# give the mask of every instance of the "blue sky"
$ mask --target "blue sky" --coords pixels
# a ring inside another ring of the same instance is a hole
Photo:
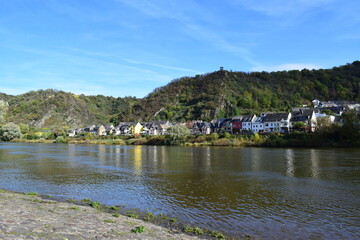
[[[155,88],[165,85],[172,79],[215,71],[221,66],[228,70],[239,71],[269,71],[298,69],[329,68],[359,60],[360,52],[360,1],[352,0],[343,1],[335,0],[193,0],[0,0],[0,91],[9,94],[20,94],[32,90],[52,88],[80,94],[93,95],[99,94],[118,97],[131,96],[144,97]]]

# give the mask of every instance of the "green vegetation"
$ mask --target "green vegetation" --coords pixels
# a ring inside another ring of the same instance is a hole
[[[115,206],[112,206],[108,208],[110,208],[110,209],[115,211],[120,210],[120,208]]]
[[[101,207],[101,203],[96,201],[93,201],[92,203],[91,201],[89,205],[94,208],[99,209]]]
[[[80,210],[80,208],[78,207],[70,207],[71,210]]]
[[[221,233],[216,231],[212,231],[211,230],[210,235],[216,238],[223,239],[226,237]]]
[[[117,115],[121,119],[140,119],[144,120],[157,119],[165,119],[179,121],[199,119],[207,121],[216,118],[220,118],[250,113],[258,114],[264,111],[287,111],[292,107],[301,106],[305,101],[309,106],[314,98],[322,100],[360,100],[360,61],[356,61],[351,64],[330,69],[281,71],[282,72],[254,72],[250,73],[226,71],[219,71],[193,77],[185,77],[175,80],[163,87],[156,89],[146,97],[133,104],[131,113]]]
[[[138,218],[138,215],[135,213],[131,213],[127,215],[128,217],[133,218]]]
[[[104,220],[105,223],[117,223],[113,220],[106,220],[108,219]]]
[[[175,218],[170,218],[170,220],[169,221],[173,223],[176,223],[178,220]]]
[[[38,196],[40,195],[36,192],[28,192],[30,193],[26,193],[26,195],[33,196]]]
[[[143,233],[145,229],[145,227],[141,225],[142,226],[138,226],[132,229],[131,232],[136,233]]]
[[[121,216],[120,215],[119,213],[114,213],[112,216],[117,218]]]
[[[69,127],[83,127],[90,124],[117,124],[121,121],[142,121],[162,119],[181,121],[198,119],[207,120],[251,113],[259,113],[263,111],[286,111],[305,102],[310,105],[310,101],[316,98],[322,100],[360,100],[360,61],[356,61],[350,64],[329,69],[271,72],[255,72],[247,73],[243,72],[219,71],[193,77],[185,77],[175,80],[163,87],[156,89],[146,97],[142,99],[131,97],[120,98],[108,97],[100,95],[94,96],[77,95],[51,89],[46,90],[32,91],[21,95],[15,96],[0,94],[0,123],[13,122],[17,124],[26,124],[31,128],[20,127],[22,133],[27,136],[29,140],[41,138],[45,139],[50,136],[37,134],[32,128],[48,128],[60,131],[50,138],[55,139],[59,136],[64,136],[63,130]]]
[[[4,141],[10,141],[15,138],[19,138],[22,136],[21,131],[18,125],[15,124],[11,122],[4,125],[0,128],[0,139]]]
[[[187,136],[188,137],[190,134],[190,129],[183,125],[175,125],[175,126],[168,128],[166,137],[167,137],[170,144],[173,145],[177,145],[185,142]]]
[[[204,230],[202,230],[202,229],[198,227],[194,227],[186,226],[184,229],[184,231],[188,233],[192,233],[195,234],[200,235],[204,234]]]

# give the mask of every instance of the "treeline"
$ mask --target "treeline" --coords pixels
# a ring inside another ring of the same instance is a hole
[[[251,113],[259,113],[263,111],[288,111],[293,107],[297,107],[304,104],[310,105],[312,99],[329,100],[360,100],[360,61],[356,61],[350,64],[330,69],[281,71],[277,72],[254,72],[250,73],[226,71],[223,70],[207,74],[177,79],[165,86],[157,89],[133,106],[130,115],[119,114],[119,120],[128,118],[144,120],[159,119],[179,120],[181,121],[199,119],[207,120]]]

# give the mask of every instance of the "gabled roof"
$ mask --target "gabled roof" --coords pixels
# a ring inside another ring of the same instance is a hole
[[[244,122],[250,122],[254,119],[255,115],[253,114],[249,115],[244,115],[241,121]]]
[[[291,121],[294,122],[301,121],[305,121],[311,118],[314,113],[314,110],[312,109],[299,109],[298,111],[294,111],[292,112],[292,116]]]
[[[288,119],[290,113],[270,113],[266,115],[265,116],[263,119],[264,122],[272,122],[279,121],[283,120]]]

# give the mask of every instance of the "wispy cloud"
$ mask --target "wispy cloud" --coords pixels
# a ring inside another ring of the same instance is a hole
[[[339,0],[290,0],[292,1],[286,0],[227,0],[231,3],[235,5],[241,5],[251,10],[260,12],[270,16],[279,16],[283,15],[294,14],[299,15],[308,10],[315,7],[324,7]]]
[[[112,59],[117,59],[120,61],[124,61],[131,64],[139,65],[143,65],[155,67],[165,69],[176,70],[174,71],[189,72],[195,73],[198,74],[203,72],[191,69],[178,67],[161,64],[157,63],[153,63],[149,62],[136,60],[127,58],[119,57],[118,55],[105,53],[95,52],[72,48],[64,48],[62,49],[66,49],[84,54],[90,56],[109,57],[114,58]]]
[[[107,65],[108,69],[112,69],[111,73],[112,72],[116,72],[116,73],[120,72],[124,69],[126,69],[147,74],[151,74],[152,76],[158,78],[153,80],[162,82],[166,79],[167,82],[170,77],[162,75],[157,72],[141,68],[115,62],[103,60],[98,59],[100,58],[82,57],[75,54],[71,54],[50,50],[46,50],[42,49],[25,47],[13,46],[13,50],[20,51],[42,56],[47,58],[48,57],[59,59],[64,61],[70,63],[74,64],[76,66],[80,66],[85,67],[91,71],[95,73],[97,69],[105,68]],[[117,80],[120,81],[122,80]]]
[[[187,31],[184,31],[190,36],[212,45],[220,49],[238,57],[253,65],[258,65],[258,64],[250,50],[247,47],[243,47],[241,43],[234,44],[230,42],[223,37],[215,31],[210,30],[202,25],[198,24],[191,20],[191,17],[186,16],[183,11],[180,15],[176,12],[170,12],[163,8],[170,3],[166,2],[161,6],[147,0],[117,0],[117,1],[128,5],[135,8],[144,13],[154,18],[166,18],[171,19],[177,22],[186,27]],[[186,3],[180,2],[176,3],[184,5]],[[193,1],[189,1],[190,3]]]
[[[315,69],[320,69],[321,67],[321,66],[314,64],[295,63],[289,63],[287,64],[275,65],[261,66],[257,66],[252,68],[251,71],[265,71],[269,72],[276,71],[282,71],[297,70],[310,69],[308,70]]]
[[[190,69],[177,67],[165,65],[160,64],[152,63],[141,61],[134,60],[123,58],[121,58],[125,61],[129,63],[140,65],[144,65],[157,67],[160,68],[173,70],[177,71],[188,72],[192,72],[198,74],[202,72]]]

